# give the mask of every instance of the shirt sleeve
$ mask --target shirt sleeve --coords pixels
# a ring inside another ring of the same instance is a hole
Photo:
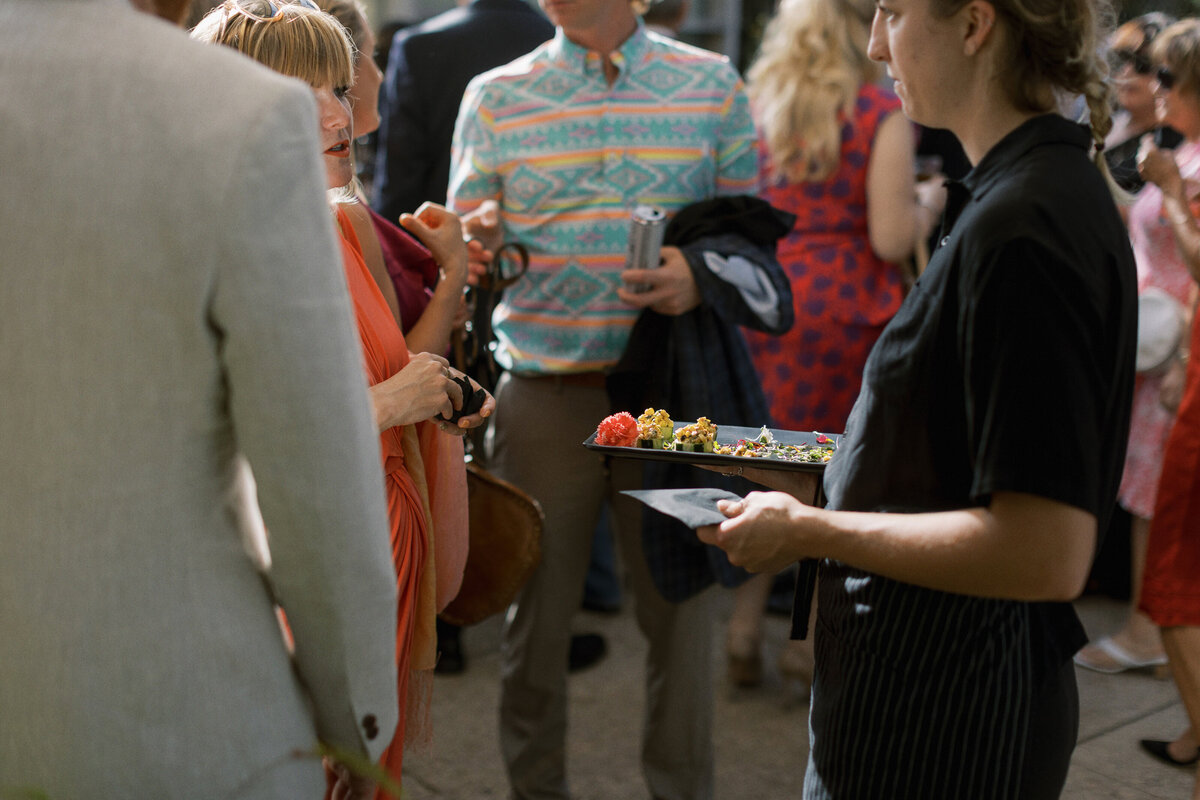
[[[237,444],[253,469],[263,518],[270,535],[270,582],[294,636],[296,673],[310,694],[318,736],[329,744],[377,759],[388,742],[371,731],[392,731],[397,718],[395,643],[396,579],[392,563],[377,431],[373,424],[357,333],[328,209],[312,97],[307,89],[298,87],[265,103],[259,123],[248,130],[237,156],[236,182],[224,193],[230,224],[220,232],[222,244],[207,310],[226,380],[229,411]]]
[[[734,74],[731,91],[726,99],[722,112],[716,156],[717,170],[716,195],[757,195],[759,188],[757,153],[757,136],[743,82]],[[731,72],[733,68],[726,66]]]
[[[487,100],[490,94],[487,84],[477,78],[471,81],[465,92],[456,123],[452,144],[450,178],[447,195],[447,207],[458,215],[469,213],[487,199],[500,199],[502,194],[501,177],[496,168],[498,151],[492,127],[492,115]]]
[[[1049,244],[1029,237],[1011,238],[975,260],[960,285],[959,341],[963,357],[969,446],[974,469],[971,499],[985,505],[995,491],[1026,492],[1068,504],[1100,516],[1102,445],[1111,438],[1102,430],[1105,400],[1112,391],[1106,383],[1101,343],[1105,322],[1082,270]]]

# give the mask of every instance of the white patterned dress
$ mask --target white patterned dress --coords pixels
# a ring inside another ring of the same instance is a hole
[[[1162,376],[1139,375],[1135,388],[1134,407],[1124,472],[1118,498],[1121,506],[1131,513],[1147,519],[1152,516],[1166,441],[1175,416],[1162,408],[1159,398],[1162,382]],[[1162,211],[1162,192],[1156,185],[1147,184],[1130,210],[1129,219],[1130,236],[1137,265],[1139,293],[1153,287],[1167,292],[1184,305],[1188,302],[1193,282],[1179,252],[1176,239]],[[1187,195],[1193,198],[1200,190],[1200,142],[1186,142],[1176,150],[1176,159],[1187,186]]]

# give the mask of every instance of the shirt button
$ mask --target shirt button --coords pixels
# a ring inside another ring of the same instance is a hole
[[[372,714],[368,714],[363,718],[362,723],[367,740],[374,740],[379,735],[379,731],[376,717]]]

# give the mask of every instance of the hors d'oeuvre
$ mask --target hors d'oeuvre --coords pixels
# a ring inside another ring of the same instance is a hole
[[[675,449],[687,452],[700,452],[709,453],[713,451],[717,430],[717,426],[705,417],[700,417],[695,423],[684,426],[676,432],[676,442]]]
[[[663,449],[674,441],[674,424],[667,411],[648,408],[637,420],[638,435],[637,440],[637,446],[649,449]]]

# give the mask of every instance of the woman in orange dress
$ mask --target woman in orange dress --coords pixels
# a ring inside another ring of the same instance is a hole
[[[343,266],[360,336],[364,366],[380,440],[398,593],[397,655],[401,720],[393,734],[382,767],[399,783],[405,742],[426,738],[428,702],[436,643],[433,626],[437,611],[456,594],[466,553],[466,491],[461,439],[455,436],[481,424],[495,407],[489,394],[480,409],[454,422],[445,421],[464,405],[463,392],[445,358],[427,353],[410,354],[396,320],[365,263],[360,244],[346,211],[336,201],[350,201],[352,120],[346,94],[353,79],[351,45],[341,24],[305,0],[228,0],[198,24],[192,37],[234,47],[277,71],[307,81],[313,87],[327,176],[343,257]],[[442,257],[467,260],[458,218],[439,206],[427,205],[403,221]],[[334,798],[369,796],[372,786],[339,767],[331,791]]]
[[[432,520],[443,528],[453,525],[465,532],[465,482],[461,444],[456,448],[440,440],[434,424],[412,420],[414,405],[404,398],[419,390],[435,402],[438,392],[402,379],[413,366],[422,370],[436,387],[445,376],[444,360],[428,354],[410,355],[402,333],[363,258],[360,244],[345,209],[336,209],[346,275],[363,349],[364,361],[379,426],[394,560],[398,578],[399,602],[397,645],[399,692],[402,702],[399,726],[382,764],[399,783],[405,742],[427,739],[430,680],[435,660],[435,615],[457,592],[457,580],[453,581],[454,592],[440,601],[445,581],[439,582],[443,558],[434,559]],[[436,465],[445,463],[441,450],[447,450],[457,467],[459,480]],[[435,514],[438,499],[455,493],[460,502]],[[457,492],[438,492],[439,480],[456,484]],[[457,508],[460,519],[452,522],[446,516]],[[438,210],[426,209],[423,216],[434,217]],[[457,577],[461,578],[462,563],[458,562]],[[430,365],[444,367],[430,373]]]

